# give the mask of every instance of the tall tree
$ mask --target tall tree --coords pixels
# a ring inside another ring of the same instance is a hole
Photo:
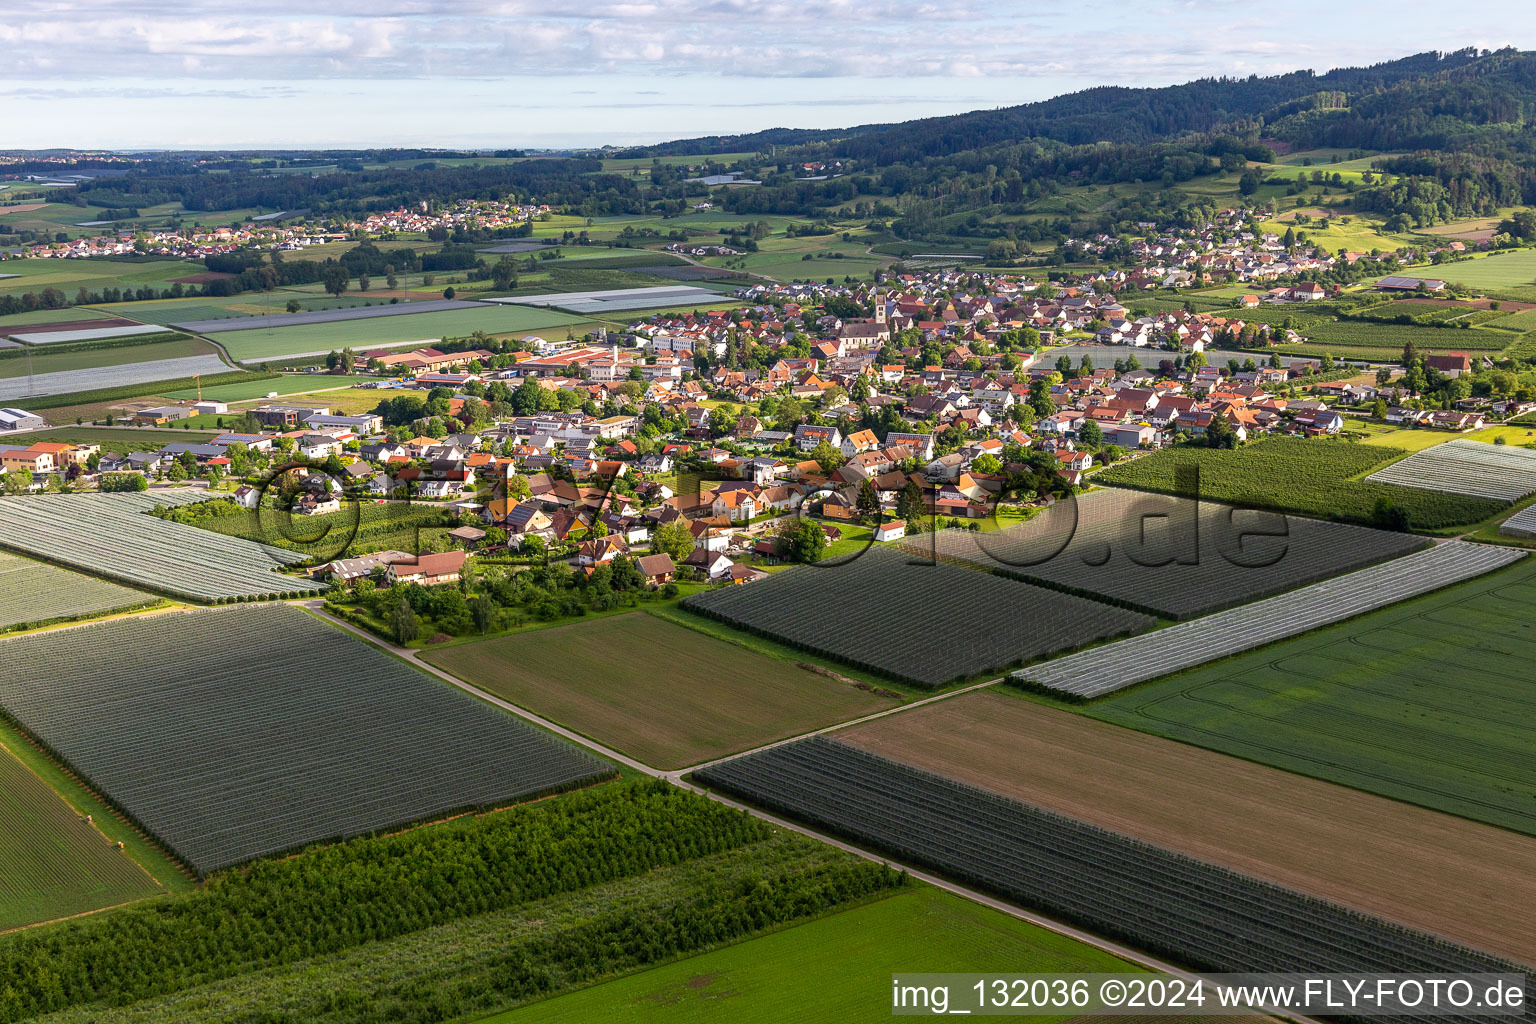
[[[872,481],[867,478],[861,482],[856,502],[856,507],[862,520],[871,525],[878,521],[880,517],[881,509],[878,493]]]

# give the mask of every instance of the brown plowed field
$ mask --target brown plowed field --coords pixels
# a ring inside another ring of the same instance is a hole
[[[1004,694],[980,691],[833,733],[835,739],[1197,858],[1533,965],[1536,959],[1536,839],[1096,721]]]

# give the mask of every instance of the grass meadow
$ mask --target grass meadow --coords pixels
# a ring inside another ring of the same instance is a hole
[[[856,908],[486,1019],[482,1024],[571,1024],[599,1020],[629,1024],[693,1024],[728,1020],[736,1024],[776,1024],[791,1020],[814,1024],[887,1021],[891,1016],[890,976],[896,972],[1126,972],[1140,969],[1107,953],[932,887],[923,886]],[[1045,1024],[1071,1016],[1034,1018]]]
[[[98,259],[78,260],[25,258],[5,261],[2,272],[21,276],[0,279],[0,294],[38,292],[48,287],[58,288],[72,298],[81,287],[93,292],[108,288],[128,288],[148,285],[164,289],[175,278],[202,272],[202,265],[170,259],[135,262]]]
[[[1536,610],[1536,566],[1528,559],[1486,577],[1267,648],[1132,689],[1087,707],[1085,714],[1110,722],[1536,836],[1536,758],[1530,757],[1530,738],[1536,727],[1536,702],[1532,702],[1529,667],[1536,654],[1528,624]]]
[[[0,745],[0,931],[97,910],[161,893],[162,887],[125,852],[119,849],[6,748]]]

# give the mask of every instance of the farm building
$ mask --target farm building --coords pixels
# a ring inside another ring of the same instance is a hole
[[[45,426],[45,422],[42,417],[18,408],[0,408],[0,431],[13,431],[39,429]]]
[[[414,558],[407,552],[395,550],[386,550],[358,557],[338,560],[326,564],[315,571],[315,575],[327,577],[336,582],[347,582],[369,576],[375,569],[397,562],[410,562]]]
[[[1465,372],[1469,372],[1471,368],[1471,358],[1467,352],[1450,352],[1443,354],[1430,354],[1425,357],[1425,367],[1438,371],[1454,378]]]
[[[133,418],[136,423],[142,424],[149,423],[158,425],[173,420],[185,418],[192,413],[192,408],[180,406],[166,406],[142,409],[134,413]]]
[[[1415,291],[1422,287],[1431,292],[1439,292],[1445,288],[1446,282],[1442,280],[1427,279],[1392,275],[1383,278],[1376,283],[1377,290],[1400,291]]]
[[[676,569],[670,555],[662,553],[643,556],[636,560],[636,564],[647,584],[652,587],[660,586],[673,581]]]

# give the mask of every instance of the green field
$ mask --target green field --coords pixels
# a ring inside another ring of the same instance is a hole
[[[199,297],[114,303],[93,308],[103,313],[155,324],[200,320],[235,319],[264,314],[281,315],[286,313],[286,305],[291,300],[297,300],[304,311],[387,304],[387,299],[369,299],[366,294],[346,294],[342,296],[316,295],[289,289],[280,289],[268,293],[252,292],[226,298],[211,298]]]
[[[59,288],[71,301],[80,287],[92,292],[114,287],[123,288],[151,285],[157,288],[167,287],[172,279],[198,273],[203,270],[202,265],[175,260],[155,260],[140,262],[94,259],[29,258],[4,261],[3,273],[22,275],[17,278],[0,279],[0,294],[38,292],[47,287]]]
[[[338,389],[346,389],[356,382],[376,381],[381,378],[369,375],[288,374],[276,378],[203,388],[200,396],[207,400],[231,402],[261,399],[271,392],[286,396]],[[167,393],[165,397],[178,400],[196,400],[199,396],[196,387]]]
[[[0,931],[92,911],[157,894],[163,890],[127,853],[121,851],[4,747],[0,745]]]
[[[1313,347],[1321,347],[1340,357],[1350,357],[1356,349],[1385,350],[1394,353],[1394,358],[1399,358],[1405,344],[1411,342],[1421,351],[1434,352],[1457,351],[1496,351],[1508,345],[1512,339],[1508,333],[1478,328],[1459,329],[1397,324],[1355,320],[1327,321],[1297,327],[1298,331],[1305,336]]]
[[[195,526],[217,533],[244,538],[303,553],[320,562],[390,549],[417,552],[428,541],[458,523],[445,507],[429,503],[385,503],[361,502],[344,504],[340,512],[325,515],[297,516],[266,507],[193,520]]]
[[[712,257],[700,261],[708,265],[741,270],[783,281],[833,278],[840,280],[845,276],[867,278],[876,271],[890,265],[893,257],[871,254],[867,250],[876,239],[860,227],[851,229],[852,240],[844,242],[841,231],[829,234],[789,237],[783,234],[774,234],[759,241],[759,251],[738,257]],[[756,217],[744,217],[737,220],[756,221]]]
[[[822,1022],[884,1021],[891,1019],[891,975],[896,972],[1022,972],[1057,973],[1128,972],[1140,969],[1109,954],[934,888],[925,886],[808,923],[492,1017],[481,1024],[584,1024],[591,1021],[661,1024]],[[1064,1016],[1032,1018],[1045,1021],[1068,1019]]]
[[[13,328],[19,325],[46,324],[76,321],[108,319],[115,315],[82,307],[66,307],[59,309],[41,309],[28,313],[19,313],[0,316],[0,328]],[[0,274],[7,273],[5,268],[8,264],[0,262]]]
[[[217,348],[199,339],[181,336],[172,340],[152,341],[146,343],[99,346],[89,345],[64,349],[52,349],[46,346],[28,348],[23,351],[9,349],[0,354],[0,379],[15,378],[58,372],[205,355],[218,355]]]
[[[1499,252],[1488,255],[1436,266],[1430,266],[1395,272],[1402,276],[1446,280],[1479,289],[1507,290],[1536,285],[1536,249],[1526,248]]]
[[[1536,836],[1536,765],[1531,738],[1536,732],[1536,702],[1530,667],[1536,659],[1536,641],[1529,626],[1536,613],[1536,566],[1528,559],[1497,573],[1330,628],[1127,691],[1085,708],[1095,718]]]
[[[167,444],[177,442],[199,442],[213,438],[216,433],[193,431],[83,426],[64,426],[37,431],[15,436],[19,443],[62,442],[79,444],[92,443],[100,445],[102,451],[123,454],[131,452],[156,451]]]
[[[1368,523],[1378,499],[1382,498],[1407,511],[1412,529],[1430,530],[1475,523],[1498,513],[1505,506],[1493,501],[1460,495],[1366,482],[1360,478],[1410,453],[1401,449],[1336,440],[1271,437],[1228,450],[1181,445],[1111,467],[1095,477],[1096,482],[1176,494],[1175,473],[1180,466],[1193,466],[1199,470],[1199,496],[1203,499],[1324,518]]]
[[[1536,330],[1536,310],[1526,310],[1518,312],[1504,314],[1488,326],[1502,330],[1510,330],[1520,332]]]
[[[417,341],[430,343],[445,337],[463,337],[480,330],[496,336],[555,330],[562,337],[567,326],[587,323],[585,319],[554,311],[514,306],[459,309],[433,313],[402,314],[375,318],[219,333],[218,340],[236,360],[249,361],[327,352],[347,347],[359,350],[381,345],[396,345]]]
[[[226,874],[198,892],[91,918],[69,928],[69,942],[49,945],[52,933],[0,936],[0,964],[7,970],[7,1019],[104,1024],[228,1024],[233,1021],[363,1024],[469,1020],[781,929],[910,888],[897,872],[659,782],[610,784],[502,811],[319,848]]]
[[[640,611],[457,645],[427,654],[426,660],[464,680],[659,768],[676,769],[894,706],[894,701]]]

